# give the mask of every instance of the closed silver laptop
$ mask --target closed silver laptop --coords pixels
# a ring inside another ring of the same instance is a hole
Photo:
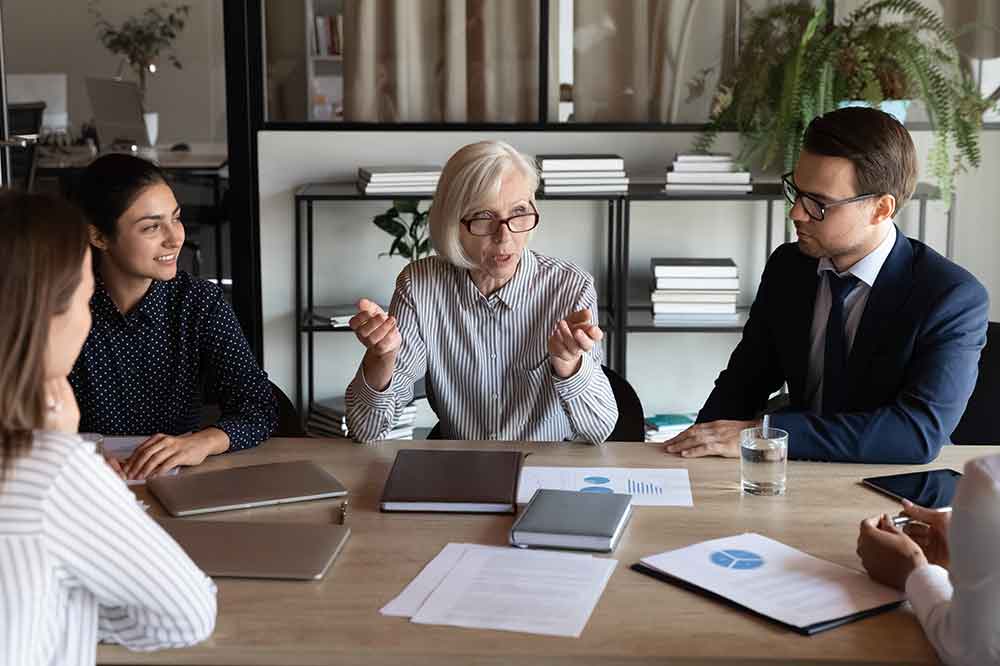
[[[322,578],[330,565],[340,552],[350,535],[350,528],[341,525],[327,524],[256,522],[237,522],[218,520],[160,518],[156,521],[172,536],[195,563],[208,575],[218,577],[293,579],[309,580]]]
[[[214,471],[157,477],[149,480],[147,486],[171,515],[176,517],[318,499],[341,497],[347,495],[347,489],[331,474],[311,461],[262,464]]]

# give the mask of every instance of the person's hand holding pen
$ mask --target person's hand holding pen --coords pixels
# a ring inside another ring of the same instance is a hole
[[[920,546],[929,563],[948,568],[950,563],[950,557],[948,539],[948,533],[951,517],[951,510],[937,510],[925,508],[914,504],[907,500],[903,500],[903,509],[897,517],[893,518],[893,524],[898,527],[902,527],[904,533]]]

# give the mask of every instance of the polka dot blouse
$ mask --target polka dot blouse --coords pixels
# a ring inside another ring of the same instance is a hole
[[[138,305],[128,315],[121,315],[98,276],[90,307],[94,323],[69,379],[81,410],[80,431],[116,435],[185,434],[199,429],[203,402],[218,402],[222,415],[213,425],[229,434],[231,451],[253,447],[270,436],[277,424],[276,406],[268,377],[258,366],[233,311],[218,286],[181,272],[168,282],[155,281]]]

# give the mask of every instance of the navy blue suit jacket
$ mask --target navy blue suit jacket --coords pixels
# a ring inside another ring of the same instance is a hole
[[[906,237],[897,229],[896,241],[871,290],[849,355],[845,411],[827,418],[811,412],[805,391],[814,304],[818,281],[817,260],[801,253],[796,243],[783,244],[769,258],[741,340],[698,416],[698,422],[726,419],[750,420],[758,416],[772,393],[788,382],[790,405],[771,416],[771,425],[789,431],[789,457],[814,460],[884,463],[925,463],[934,460],[961,418],[976,381],[980,351],[985,343],[988,315],[987,291],[971,274],[920,242]]]

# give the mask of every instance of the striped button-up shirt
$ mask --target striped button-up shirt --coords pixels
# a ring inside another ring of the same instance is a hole
[[[600,367],[603,355],[600,343],[583,355],[579,371],[564,380],[552,373],[546,344],[558,321],[581,309],[590,308],[595,324],[598,310],[593,276],[570,263],[525,250],[512,280],[488,297],[481,294],[468,272],[436,256],[409,264],[399,275],[390,308],[401,332],[402,344],[389,386],[381,393],[368,385],[360,368],[347,390],[347,421],[353,439],[370,442],[386,436],[400,410],[412,400],[414,383],[425,375],[428,400],[439,418],[442,437],[450,439],[544,441],[578,440],[598,444],[604,441],[614,428],[619,413],[608,381]]]
[[[190,645],[206,638],[213,631],[216,613],[216,586],[138,505],[134,496],[88,443],[74,435],[36,431],[30,451],[13,459],[0,486],[0,665],[50,665],[79,666],[95,664],[98,639],[119,643],[135,651]]]

